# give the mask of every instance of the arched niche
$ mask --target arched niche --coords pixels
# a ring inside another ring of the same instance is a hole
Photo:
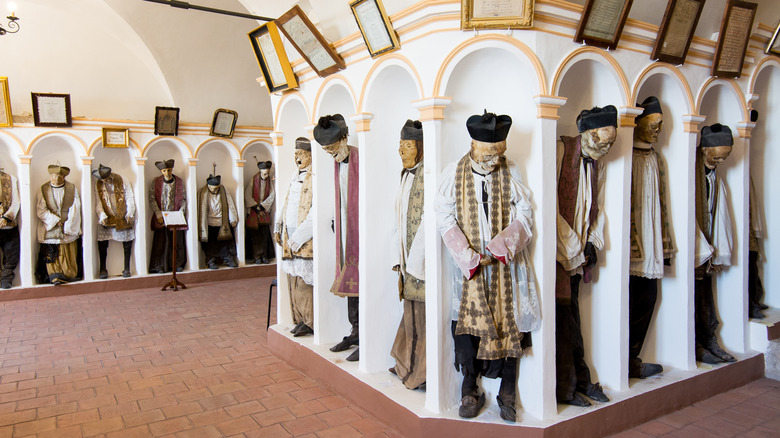
[[[85,145],[78,139],[66,133],[50,132],[38,136],[30,145],[30,153],[31,157],[30,170],[31,203],[34,207],[32,210],[34,215],[41,195],[41,186],[50,182],[50,175],[47,167],[52,164],[57,164],[70,168],[70,173],[66,176],[66,181],[74,184],[79,193],[81,204],[82,232],[85,214],[90,214],[90,193],[83,193],[82,161],[81,157],[86,151]],[[40,222],[36,215],[31,224],[35,228],[31,242],[20,241],[22,245],[29,244],[32,248],[32,263],[36,263],[39,250],[39,246],[37,238],[37,228]]]
[[[665,184],[671,235],[677,249],[671,266],[665,267],[663,279],[658,281],[658,298],[650,327],[640,356],[645,362],[660,363],[667,369],[671,367],[685,367],[687,360],[684,343],[679,341],[681,334],[687,333],[689,296],[690,292],[690,266],[685,262],[693,257],[692,249],[687,243],[691,241],[690,210],[692,191],[678,189],[691,186],[694,157],[694,152],[690,146],[690,134],[685,131],[683,116],[691,113],[693,109],[687,84],[673,66],[662,66],[650,70],[641,78],[634,93],[637,106],[650,96],[658,97],[663,113],[663,125],[658,142],[652,147],[658,154],[659,163],[663,163],[668,171],[659,175]]]
[[[97,140],[90,151],[93,157],[91,169],[96,171],[101,164],[110,167],[113,173],[122,177],[124,181],[129,183],[133,189],[133,199],[136,204],[140,202],[147,202],[145,188],[136,186],[137,176],[139,170],[135,159],[139,152],[133,145],[127,148],[104,148],[101,140]],[[110,278],[115,277],[122,272],[124,256],[122,242],[109,241],[106,266]],[[97,248],[97,230],[99,226],[96,213],[97,203],[101,202],[96,187],[97,178],[92,177],[90,187],[94,192],[92,205],[87,205],[85,196],[83,200],[83,215],[90,215],[94,218],[92,222],[94,242],[84,242],[85,249],[88,244]],[[134,242],[133,253],[144,250],[143,243],[140,247]],[[138,275],[135,271],[135,263],[130,263],[131,274]],[[97,278],[98,268],[97,263],[96,266],[84,269],[94,269]],[[137,236],[137,227],[148,225],[135,223]],[[137,206],[135,220],[139,219]]]
[[[753,94],[758,95],[758,100],[754,102],[753,107],[758,113],[757,125],[751,130],[750,147],[750,171],[755,190],[754,194],[759,201],[756,205],[759,218],[763,223],[763,239],[759,239],[760,256],[758,261],[759,275],[762,280],[765,295],[762,302],[774,308],[780,307],[780,294],[777,290],[780,283],[780,272],[770,267],[774,266],[770,261],[780,260],[780,208],[774,188],[780,186],[780,173],[775,169],[780,161],[780,150],[778,150],[776,139],[780,137],[780,126],[776,122],[780,116],[780,102],[771,97],[774,90],[780,89],[780,63],[774,61],[766,62],[758,72],[754,80]]]
[[[245,188],[251,183],[254,176],[259,172],[258,163],[265,161],[274,161],[272,146],[265,142],[257,140],[259,141],[253,141],[246,145],[242,152],[242,159],[245,160],[244,167],[243,184]],[[275,179],[276,172],[277,170],[275,164],[271,169],[270,178]]]
[[[469,116],[490,112],[509,115],[513,121],[507,140],[507,157],[515,162],[519,168],[524,184],[528,186],[529,159],[533,153],[542,153],[531,149],[540,133],[535,130],[537,123],[536,107],[533,96],[543,94],[534,64],[524,53],[511,46],[502,45],[498,47],[486,47],[471,51],[458,59],[445,79],[443,95],[453,98],[447,107],[442,125],[441,161],[444,167],[457,163],[470,149],[471,139],[465,126]],[[462,375],[449,366],[441,365],[454,363],[454,348],[451,336],[446,335],[439,342],[444,344],[442,348],[444,356],[440,364],[443,382],[441,396],[444,404],[453,406],[459,403]],[[454,282],[460,272],[456,272],[447,249],[442,249],[442,301],[444,305],[444,334],[450,334],[450,321],[456,316],[459,303],[453,296]],[[491,394],[498,394],[499,379],[482,379],[482,386]],[[541,201],[531,195],[531,201],[536,208]],[[532,243],[529,248],[531,259],[536,249]]]
[[[361,162],[367,172],[361,183],[361,191],[365,189],[365,198],[370,202],[362,210],[365,214],[365,228],[361,230],[361,248],[371,248],[370,256],[367,252],[363,258],[367,262],[361,269],[370,282],[367,286],[371,293],[365,318],[375,328],[367,335],[371,337],[361,345],[368,361],[366,365],[369,372],[385,371],[395,363],[390,353],[402,312],[402,304],[398,299],[398,274],[391,269],[400,255],[394,253],[393,230],[397,222],[395,208],[401,173],[403,167],[398,153],[401,128],[408,119],[416,120],[420,113],[409,103],[420,98],[418,84],[405,65],[395,64],[381,69],[371,79],[367,88],[364,111],[373,115],[369,132],[365,135],[365,146],[361,151]],[[400,380],[394,379],[395,383],[401,385]]]
[[[15,138],[8,135],[4,135],[0,130],[0,171],[4,172],[17,178],[17,196],[22,197],[21,189],[24,181],[20,180],[20,164],[19,155],[21,152],[20,147]],[[16,220],[19,229],[21,231],[22,223],[26,221],[28,226],[36,223],[37,219],[31,221],[31,219],[26,217],[22,214],[21,203],[28,201],[19,198],[20,206]],[[13,284],[14,287],[21,284],[21,279],[19,273],[19,265],[16,266]],[[26,262],[20,258],[19,264]],[[20,243],[23,238],[22,234],[20,234]]]

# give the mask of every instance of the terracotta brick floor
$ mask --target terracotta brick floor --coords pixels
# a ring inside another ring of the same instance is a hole
[[[400,435],[329,389],[273,356],[266,348],[266,313],[270,278],[195,285],[180,292],[161,292],[159,288],[6,302],[0,303],[0,438],[29,436],[65,438],[70,437],[273,437],[304,436],[311,437],[396,436]]]
[[[0,303],[0,437],[180,437],[285,437],[292,436],[349,438],[355,436],[396,437],[400,435],[329,389],[273,356],[266,348],[265,320],[270,278],[195,285],[180,292],[162,292],[157,288]],[[765,378],[616,435],[620,437],[670,436],[675,437],[721,436],[780,437],[780,382]]]

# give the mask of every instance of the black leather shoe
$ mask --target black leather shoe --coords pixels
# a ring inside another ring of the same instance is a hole
[[[459,409],[459,416],[463,418],[472,418],[476,417],[483,406],[484,406],[486,398],[484,392],[478,398],[471,396],[466,396],[462,398],[461,405]]]
[[[516,410],[513,404],[506,404],[501,400],[500,395],[496,397],[500,411],[500,417],[506,421],[512,422],[516,422]]]
[[[305,324],[302,322],[298,322],[290,331],[290,333],[295,334],[299,329],[300,331],[301,327]]]
[[[767,316],[763,313],[762,313],[760,308],[758,307],[751,307],[749,311],[749,318],[754,319],[762,319],[766,317]]]
[[[345,336],[343,340],[334,346],[330,348],[330,351],[335,352],[345,351],[349,348],[354,345],[359,345],[359,340],[358,336]]]
[[[651,376],[659,374],[664,371],[662,365],[651,363],[641,363],[639,368],[631,368],[629,372],[629,378],[637,378],[644,379]]]
[[[559,403],[567,404],[579,407],[586,407],[591,406],[591,402],[579,393],[575,392],[573,399],[567,400],[559,401]]]
[[[130,270],[123,270],[122,275],[124,278],[128,278],[131,277],[131,273]]]
[[[605,395],[602,388],[598,382],[589,384],[585,391],[585,395],[594,400],[600,402],[610,402],[609,398]]]
[[[721,348],[716,342],[712,342],[707,348],[710,352],[725,362],[736,362],[736,358],[735,358],[730,354]]]
[[[11,281],[5,280],[1,281],[0,282],[0,288],[4,289],[8,289],[12,288],[12,284]]]
[[[769,306],[763,303],[759,303],[758,306],[760,310],[765,310],[769,309]]]
[[[298,337],[308,335],[310,335],[314,333],[312,328],[304,324],[303,324],[301,328],[295,333],[294,332],[294,337]]]
[[[231,268],[235,268],[239,266],[238,265],[236,261],[232,258],[228,258],[230,259],[225,260],[225,264],[229,267]]]
[[[708,350],[701,347],[696,347],[696,360],[703,363],[712,364],[718,364],[724,362],[721,358],[715,355]]]
[[[107,271],[105,270],[100,270],[99,275],[99,279],[107,279],[108,275]]]
[[[207,264],[208,268],[214,270],[218,269],[218,267],[217,263],[213,260],[209,260]]]
[[[359,360],[359,349],[360,348],[356,349],[346,358],[346,361],[355,362]]]

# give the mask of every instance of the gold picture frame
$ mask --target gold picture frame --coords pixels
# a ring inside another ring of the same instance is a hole
[[[711,75],[723,78],[737,78],[741,76],[742,69],[751,31],[757,8],[757,4],[738,0],[729,0],[726,6],[723,19],[721,24],[715,56],[712,64]]]
[[[113,127],[102,127],[102,144],[104,148],[129,148],[129,128]]]
[[[651,59],[678,65],[683,65],[701,14],[705,0],[669,0],[652,54]]]
[[[610,50],[616,49],[630,10],[633,0],[587,0],[582,17],[573,41]]]
[[[293,71],[284,47],[277,25],[273,22],[268,22],[248,33],[258,64],[262,72],[269,93],[296,88],[298,84],[296,77]]]
[[[774,32],[772,37],[766,47],[765,52],[767,54],[772,54],[780,57],[780,24],[779,22]]]
[[[345,63],[341,57],[316,28],[299,6],[295,6],[280,16],[275,22],[279,29],[283,33],[314,71],[321,77],[325,77],[346,67]]]
[[[370,55],[373,58],[400,48],[398,37],[393,27],[385,10],[381,0],[355,0],[350,3],[350,6]]]
[[[0,127],[13,127],[13,118],[10,103],[10,95],[7,77],[0,77]]]
[[[488,0],[461,0],[461,30],[488,29],[518,29],[529,28],[533,26],[534,6],[534,0],[506,0],[502,1]]]
[[[228,138],[232,138],[237,121],[238,115],[236,111],[220,108],[215,111],[212,122],[209,135],[214,136]]]

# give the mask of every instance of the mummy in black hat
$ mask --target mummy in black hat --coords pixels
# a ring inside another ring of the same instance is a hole
[[[283,204],[284,211],[277,215],[277,221],[274,228],[274,240],[282,247],[281,268],[287,275],[294,327],[291,331],[295,337],[313,334],[314,323],[313,302],[313,218],[312,203],[311,144],[306,137],[298,137],[295,142],[295,160],[298,171],[290,182]]]
[[[657,299],[657,282],[664,274],[664,266],[671,263],[675,250],[670,228],[671,218],[664,194],[668,192],[665,163],[659,153],[652,146],[657,143],[663,124],[663,117],[660,103],[656,97],[650,96],[637,106],[643,108],[643,113],[636,117],[636,126],[634,130],[633,167],[631,185],[631,226],[630,230],[631,248],[629,271],[629,353],[628,372],[630,378],[645,378],[663,372],[663,367],[659,364],[644,362],[639,358],[652,317]]]
[[[485,393],[479,388],[478,377],[502,378],[496,399],[501,418],[507,421],[516,421],[516,381],[518,361],[522,355],[527,332],[534,330],[541,321],[534,279],[529,275],[521,281],[514,273],[532,269],[526,246],[532,235],[532,211],[527,189],[521,180],[519,168],[504,155],[507,148],[506,141],[513,120],[508,116],[486,112],[467,118],[466,127],[472,139],[470,151],[444,169],[436,200],[436,209],[438,228],[453,262],[452,271],[459,273],[453,292],[456,296],[452,309],[456,368],[462,372],[460,416],[464,418],[477,417],[486,401]],[[503,298],[485,300],[485,296]],[[495,333],[491,327],[503,327]],[[488,362],[477,358],[492,358]]]
[[[259,172],[255,174],[250,182],[246,187],[244,193],[247,212],[246,223],[246,230],[251,242],[253,259],[255,264],[265,264],[275,256],[274,247],[270,227],[272,220],[272,211],[275,200],[274,184],[270,177],[270,173],[272,165],[272,161],[259,161],[257,165]]]
[[[38,242],[41,244],[39,252],[40,263],[45,263],[46,269],[46,277],[39,280],[57,285],[66,283],[80,279],[78,274],[81,260],[78,256],[79,245],[78,238],[82,234],[81,225],[81,202],[78,189],[64,178],[70,173],[70,168],[57,164],[48,165],[50,182],[42,184],[38,199],[37,214],[39,219],[37,229]]]
[[[96,179],[96,192],[98,200],[95,207],[98,220],[97,235],[99,258],[99,278],[104,279],[108,277],[106,264],[108,245],[110,240],[122,242],[124,255],[124,267],[121,275],[126,278],[131,276],[130,263],[134,238],[134,220],[136,208],[131,184],[119,175],[113,172],[111,168],[100,164],[98,169],[93,170],[92,174]]]
[[[602,108],[598,107],[581,111],[577,119],[577,124],[578,130],[581,136],[582,150],[589,157],[595,160],[603,158],[609,151],[616,138],[617,116],[617,110],[613,105],[609,105]]]
[[[155,167],[160,171],[161,175],[157,177],[149,184],[148,197],[152,214],[150,222],[150,227],[153,232],[152,249],[150,254],[149,273],[159,273],[170,272],[174,269],[172,265],[173,233],[176,232],[176,255],[175,268],[178,272],[183,270],[187,260],[185,228],[180,227],[174,232],[164,226],[163,212],[176,211],[186,214],[187,201],[185,184],[181,178],[173,174],[175,159],[169,159],[155,162]]]
[[[218,264],[222,262],[229,267],[238,267],[234,230],[238,223],[238,214],[232,196],[221,183],[221,176],[216,174],[216,163],[214,163],[214,171],[207,179],[207,184],[198,191],[198,235],[206,260],[206,264],[209,269],[218,269]]]
[[[735,358],[720,346],[716,332],[719,322],[714,298],[713,285],[717,273],[729,267],[732,263],[732,227],[731,207],[725,183],[717,168],[730,154],[734,142],[730,127],[717,123],[702,128],[700,143],[697,151],[695,173],[696,209],[696,251],[694,259],[695,271],[695,298],[694,302],[696,357],[698,361],[713,364],[724,362],[735,362]]]
[[[330,348],[335,352],[344,351],[359,343],[359,277],[358,272],[359,246],[358,238],[359,232],[358,216],[359,192],[359,156],[358,149],[347,144],[348,129],[342,114],[322,116],[313,130],[314,138],[335,161],[335,207],[334,230],[337,236],[335,256],[337,261],[337,274],[330,291],[338,296],[347,297],[348,317],[351,327],[350,334],[344,337],[342,341]],[[359,350],[355,349],[345,360],[356,362],[359,358]]]

